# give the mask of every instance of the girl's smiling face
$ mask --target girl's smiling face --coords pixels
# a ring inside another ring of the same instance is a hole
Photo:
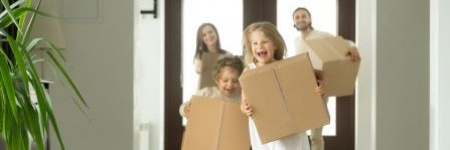
[[[239,72],[235,69],[227,66],[221,69],[220,74],[216,80],[216,83],[219,90],[223,95],[229,97],[236,93],[240,91],[240,85],[238,80],[239,76]]]
[[[250,42],[253,56],[257,61],[257,65],[264,65],[270,63],[274,61],[274,55],[276,48],[276,47],[271,39],[267,38],[267,36],[263,32],[259,30],[256,30],[251,33],[250,34]]]

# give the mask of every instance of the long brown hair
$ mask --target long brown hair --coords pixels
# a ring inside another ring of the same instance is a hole
[[[211,23],[203,23],[198,27],[197,34],[196,51],[194,57],[194,59],[199,58],[197,59],[201,59],[204,52],[208,52],[208,50],[206,44],[203,42],[202,33],[203,28],[207,27],[205,26],[209,26],[213,29],[217,36],[217,41],[216,48],[220,51],[218,52],[222,54],[227,52],[221,49],[221,47],[219,35],[217,28]]]
[[[251,63],[255,63],[255,61],[254,57],[252,53],[252,50],[250,38],[251,33],[255,31],[259,31],[263,32],[265,36],[271,40],[277,48],[274,53],[274,59],[277,60],[282,60],[286,52],[286,46],[284,41],[282,37],[273,24],[269,22],[265,21],[258,21],[260,22],[255,22],[247,26],[244,31],[244,35],[243,40],[245,52],[245,62],[247,65]]]

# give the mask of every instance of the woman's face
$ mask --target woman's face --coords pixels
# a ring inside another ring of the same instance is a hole
[[[218,38],[217,40],[217,34],[213,28],[211,26],[207,25],[208,26],[203,27],[201,34],[202,32],[202,39],[206,46],[207,45],[208,47],[212,46],[215,46],[217,42]]]
[[[228,67],[228,66],[221,69],[219,77],[217,77],[216,82],[218,88],[221,93],[225,96],[229,97],[236,93],[240,91],[240,86],[238,78],[239,78],[239,74],[237,70],[231,67]]]
[[[250,33],[250,41],[251,45],[252,53],[254,57],[257,61],[257,64],[262,65],[270,63],[276,59],[274,59],[274,55],[276,48],[276,47],[271,39],[267,38],[263,31],[257,30]]]

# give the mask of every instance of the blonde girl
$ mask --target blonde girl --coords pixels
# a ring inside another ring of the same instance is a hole
[[[248,67],[244,71],[251,69],[254,69],[258,67],[262,67],[275,61],[282,60],[286,52],[286,48],[285,43],[283,39],[273,24],[269,22],[262,21],[253,23],[246,27],[243,40],[245,49],[245,61]],[[264,144],[261,143],[256,127],[253,121],[253,119],[249,119],[249,127],[252,149],[255,150],[309,150],[310,147],[307,135],[303,132],[304,133],[298,133]],[[244,92],[242,92],[241,110],[245,114],[250,117],[252,116],[253,112],[252,106],[247,103]],[[320,87],[316,87],[316,92],[320,93],[322,92]]]

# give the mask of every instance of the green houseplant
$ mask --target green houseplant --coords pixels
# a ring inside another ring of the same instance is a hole
[[[61,53],[59,48],[50,41],[44,38],[38,38],[30,39],[29,34],[33,28],[33,24],[37,15],[41,15],[49,17],[54,17],[43,12],[46,10],[38,10],[42,0],[37,0],[32,6],[32,0],[1,0],[2,11],[0,15],[0,34],[4,40],[4,47],[0,48],[0,132],[9,150],[27,150],[31,142],[40,150],[44,149],[45,138],[49,130],[53,130],[58,140],[61,149],[65,149],[58,127],[58,124],[53,111],[51,103],[51,98],[44,88],[39,74],[35,66],[43,61],[34,56],[35,46],[39,43],[47,45],[48,49],[42,51],[50,58],[45,65],[49,65],[68,86],[70,91],[74,93],[75,101],[82,110],[87,107],[83,97],[69,75],[64,66],[65,59]],[[33,89],[37,98],[37,104],[32,104],[30,92]],[[14,36],[6,30],[12,27],[16,28],[17,32]],[[5,52],[9,51],[9,55]]]

